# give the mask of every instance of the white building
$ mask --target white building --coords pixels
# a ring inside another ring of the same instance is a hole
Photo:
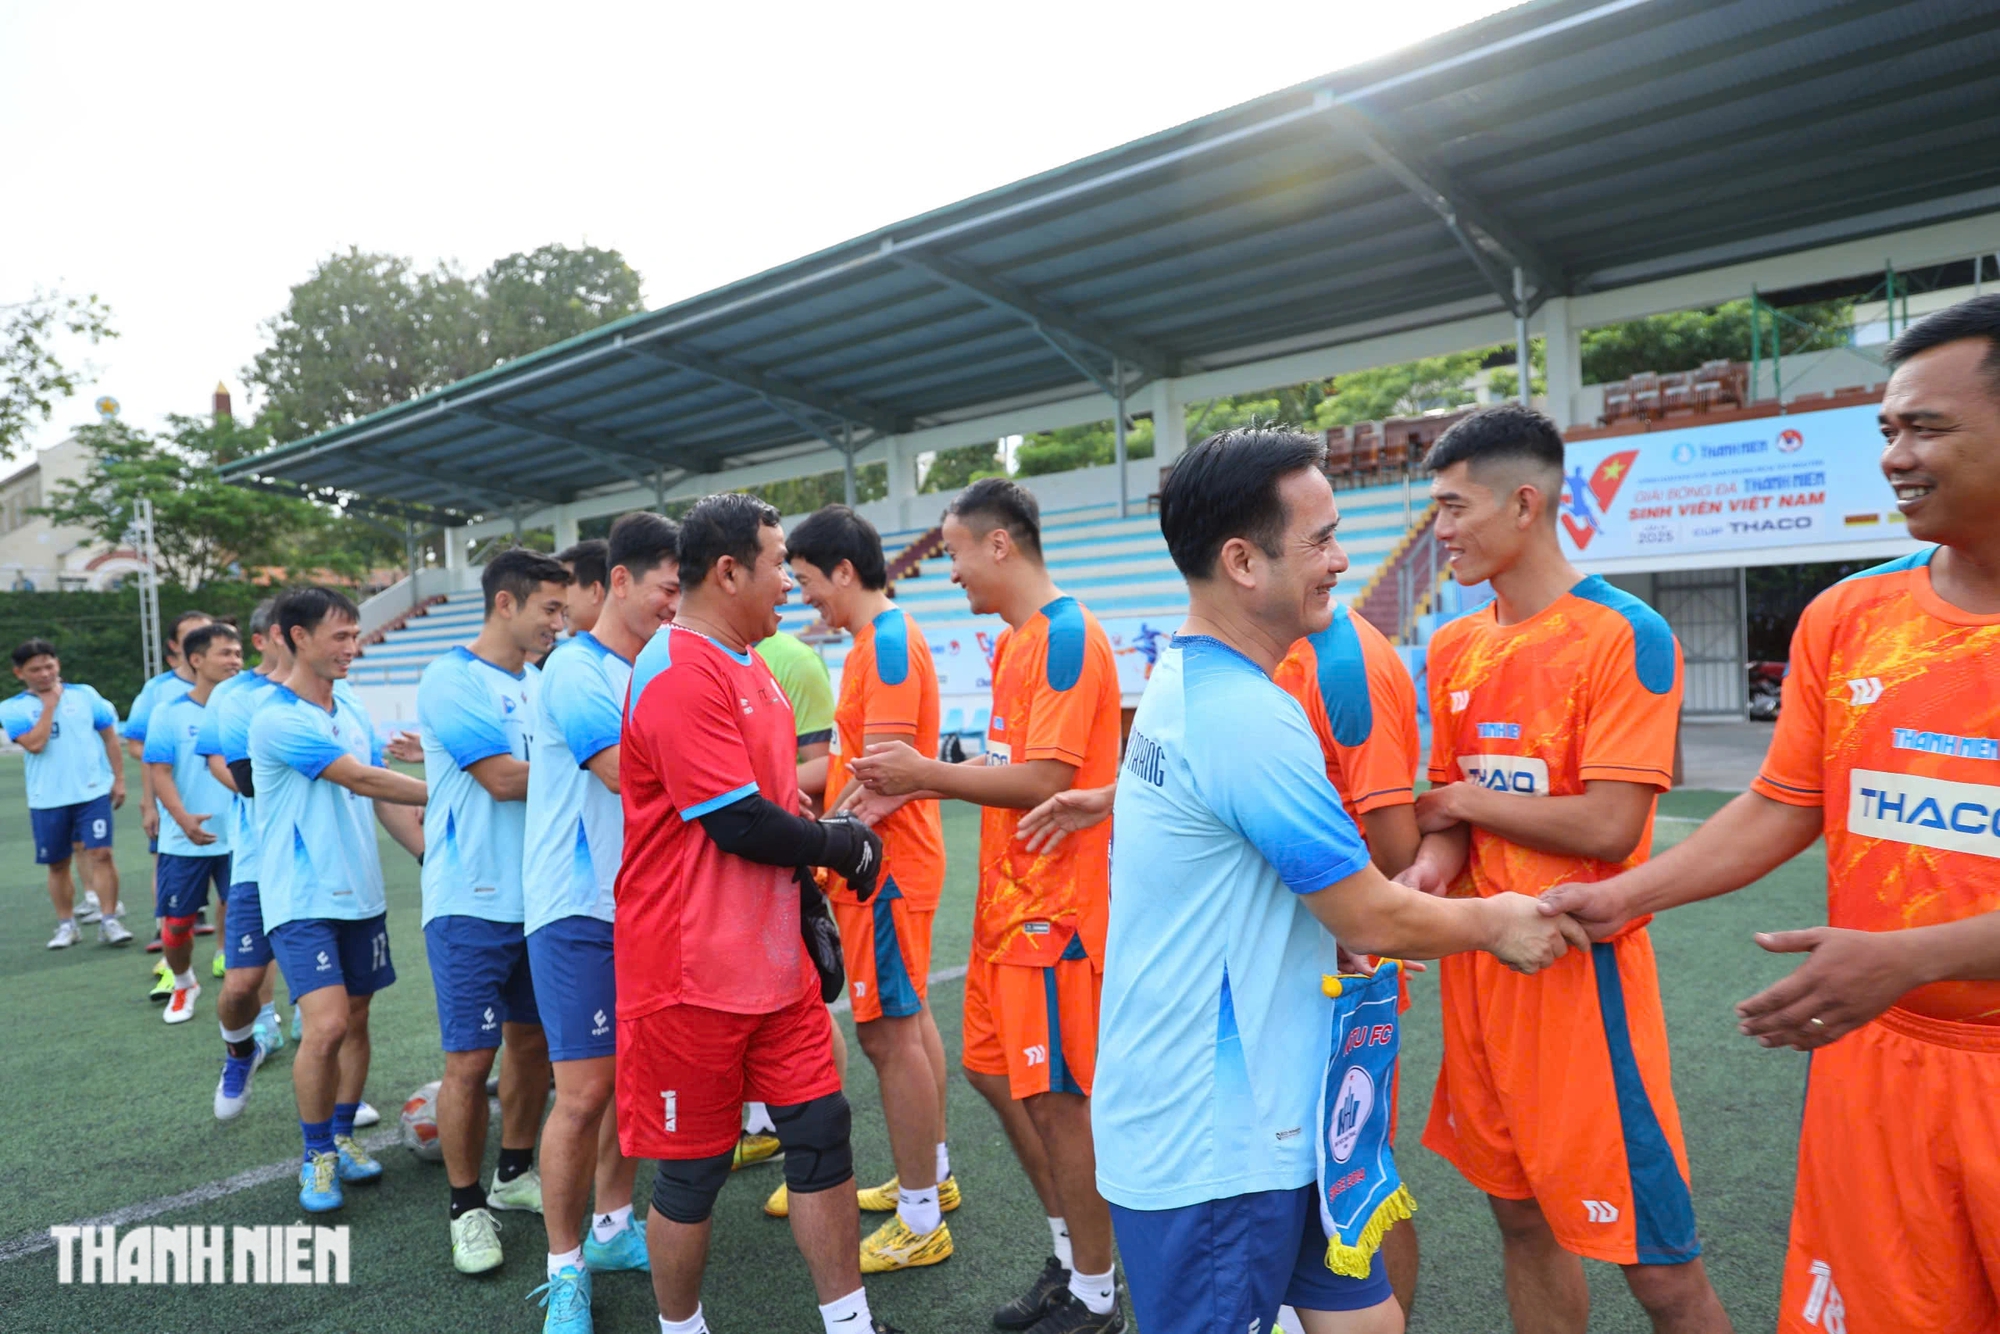
[[[111,548],[84,528],[57,525],[32,510],[45,504],[58,483],[79,479],[89,466],[89,448],[79,437],[72,435],[20,462],[0,482],[0,588],[15,591],[107,590],[141,567],[135,551]]]

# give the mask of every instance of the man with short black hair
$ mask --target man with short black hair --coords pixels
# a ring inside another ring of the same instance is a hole
[[[98,913],[100,943],[123,946],[133,938],[120,919],[117,871],[112,853],[112,812],[124,804],[123,756],[118,745],[116,711],[92,686],[62,682],[59,656],[50,641],[33,637],[12,650],[12,673],[27,689],[0,704],[0,720],[9,738],[26,750],[26,792],[36,847],[36,861],[46,866],[49,892],[58,922],[47,948],[60,949],[77,944],[76,889],[71,873],[74,847],[82,846],[87,909]]]
[[[679,543],[683,599],[677,618],[653,637],[633,664],[620,755],[626,838],[616,890],[619,1139],[627,1155],[659,1157],[647,1237],[663,1334],[704,1334],[699,1294],[714,1199],[730,1173],[746,1098],[768,1103],[784,1150],[793,1233],[811,1273],[826,1334],[888,1329],[870,1315],[858,1268],[859,1236],[847,1107],[832,1060],[827,1000],[840,988],[839,948],[809,868],[825,867],[844,875],[861,898],[873,892],[882,842],[858,822],[839,817],[814,822],[799,815],[793,720],[785,695],[752,646],[772,633],[790,586],[777,510],[751,496],[727,493],[699,501],[684,519]],[[802,911],[809,901],[818,905],[817,924]]]
[[[625,835],[620,793],[621,717],[635,658],[679,606],[678,526],[659,514],[638,511],[621,517],[610,530],[608,591],[594,624],[554,648],[543,667],[535,708],[528,784],[523,878],[524,926],[538,1006],[554,1071],[556,1099],[539,1139],[544,1224],[548,1238],[545,1334],[591,1334],[591,1283],[598,1272],[648,1269],[645,1234],[633,1225],[632,1194],[637,1161],[620,1153],[613,1090],[616,1060],[615,889]]]
[[[382,1169],[352,1136],[371,1053],[368,1025],[371,996],[394,982],[380,856],[370,812],[412,856],[423,857],[423,827],[417,810],[428,799],[425,783],[381,766],[382,746],[359,699],[339,687],[360,647],[359,613],[350,599],[331,589],[308,587],[286,592],[275,609],[279,634],[293,655],[292,669],[250,723],[248,795],[255,796],[259,858],[258,889],[268,940],[305,1022],[292,1070],[304,1148],[298,1201],[309,1212],[326,1212],[344,1205],[343,1183],[379,1179]]]
[[[164,959],[174,976],[174,991],[163,1013],[164,1022],[175,1025],[192,1019],[200,989],[190,966],[196,915],[214,888],[220,904],[230,882],[231,846],[227,825],[231,794],[213,776],[196,748],[213,690],[241,670],[241,641],[233,627],[212,621],[189,632],[183,642],[184,659],[195,674],[195,685],[177,698],[158,700],[151,712],[142,758],[152,776],[152,788],[168,821],[162,825],[156,884],[156,915],[163,923]]]
[[[1121,696],[1111,642],[1090,611],[1055,586],[1042,559],[1038,504],[1030,492],[1007,478],[972,483],[952,501],[941,523],[955,582],[964,588],[973,614],[999,614],[1007,623],[993,654],[993,695],[985,754],[951,765],[900,740],[872,745],[850,767],[869,792],[853,809],[870,821],[902,798],[945,796],[981,805],[980,882],[964,1001],[963,1065],[969,1080],[995,1110],[1044,1208],[1054,1251],[1025,1293],[995,1313],[996,1325],[1046,1334],[1113,1334],[1123,1323],[1117,1308],[1110,1217],[1097,1188],[1090,1125],[1109,882],[1109,828],[1089,829],[1046,855],[1030,852],[1015,838],[1022,815],[1064,789],[1101,787],[1114,780],[1120,756]]]
[[[555,558],[570,571],[573,580],[565,589],[564,620],[570,636],[579,635],[593,628],[607,600],[611,565],[609,545],[605,539],[585,539],[556,554]]]
[[[141,823],[148,839],[148,850],[152,863],[149,885],[156,893],[158,841],[162,812],[152,788],[152,773],[143,763],[143,747],[152,709],[163,691],[172,690],[176,695],[193,685],[193,674],[181,654],[182,638],[189,629],[213,620],[206,612],[186,609],[168,621],[163,649],[166,668],[143,684],[119,730],[133,759],[141,761],[142,792]],[[165,1003],[172,993],[172,974],[162,960],[156,967],[156,981],[149,997],[156,1003]],[[153,938],[147,945],[148,953],[161,953],[163,946],[160,922],[156,920]],[[195,928],[197,935],[211,934],[213,928],[206,924],[205,913]]]
[[[1558,542],[1557,510],[1564,477],[1563,441],[1552,421],[1511,403],[1480,410],[1445,432],[1428,456],[1441,540],[1460,584],[1492,583],[1495,601],[1438,629],[1427,648],[1433,739],[1428,789],[1415,804],[1423,839],[1415,862],[1397,878],[1429,893],[1504,898],[1607,877],[1647,860],[1658,793],[1670,789],[1682,691],[1680,647],[1662,617],[1635,597],[1571,566]],[[1501,1235],[1510,1309],[1519,1330],[1583,1331],[1591,1301],[1580,1256],[1617,1264],[1657,1330],[1715,1334],[1730,1327],[1701,1262],[1654,954],[1642,921],[1528,979],[1475,954],[1448,958],[1439,966],[1445,1054],[1424,1139],[1487,1196]]]
[[[531,725],[540,672],[532,663],[552,648],[560,631],[569,571],[551,556],[517,546],[489,558],[481,575],[486,617],[473,643],[446,651],[424,668],[416,695],[429,798],[425,811],[422,922],[446,1060],[436,1104],[438,1136],[446,1167],[453,1264],[463,1274],[487,1273],[504,1259],[492,1210],[541,1210],[541,1189],[531,1160],[551,1077],[524,933],[523,862]],[[490,1191],[479,1186],[488,1130],[486,1079],[503,1039],[508,1050],[498,1087],[502,1113],[500,1161]]]
[[[1793,973],[1735,1007],[1744,1033],[1764,1044],[1812,1051],[1778,1328],[1786,1334],[1994,1327],[2000,1308],[2000,974],[2000,777],[2000,677],[2000,295],[1967,300],[1914,324],[1890,345],[1891,375],[1880,411],[1882,471],[1913,539],[1936,545],[1852,576],[1815,598],[1798,621],[1771,748],[1753,785],[1665,855],[1613,877],[1561,886],[1542,896],[1547,910],[1573,912],[1595,936],[1613,936],[1634,919],[1751,884],[1825,837],[1829,926],[1757,935],[1764,950],[1809,955]]]

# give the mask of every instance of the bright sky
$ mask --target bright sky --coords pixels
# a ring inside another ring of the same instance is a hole
[[[1038,0],[975,6],[851,0],[844,4],[395,3],[158,5],[12,0],[0,8],[0,142],[7,143],[7,206],[0,210],[0,305],[42,289],[96,294],[112,307],[119,340],[70,352],[100,373],[35,439],[44,448],[90,417],[93,396],[111,393],[134,425],[155,426],[164,412],[204,413],[218,377],[245,403],[240,372],[262,345],[259,328],[322,256],[351,245],[480,270],[498,256],[553,241],[617,247],[640,272],[654,308],[941,205],[1414,42],[1507,6],[1497,0],[1239,0],[1211,5]]]

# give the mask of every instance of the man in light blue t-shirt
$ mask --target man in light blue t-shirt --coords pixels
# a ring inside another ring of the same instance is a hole
[[[62,682],[60,662],[52,643],[36,637],[17,646],[12,655],[13,673],[27,689],[0,704],[0,725],[26,753],[26,791],[36,846],[36,861],[48,868],[48,889],[59,922],[47,948],[62,949],[79,942],[71,864],[74,846],[82,845],[87,910],[94,901],[101,944],[124,945],[132,939],[119,917],[118,876],[112,853],[112,813],[125,799],[123,760],[116,733],[117,713],[91,686]]]
[[[232,847],[226,822],[234,795],[213,776],[196,748],[214,689],[241,670],[241,641],[233,627],[216,621],[188,632],[183,643],[183,656],[195,673],[194,687],[175,698],[157,700],[151,712],[142,757],[150,772],[153,790],[163,812],[157,872],[155,914],[161,920],[166,962],[173,975],[174,988],[163,1014],[165,1022],[176,1025],[192,1019],[200,988],[190,966],[197,912],[205,905],[212,886],[220,899],[227,892]]]
[[[531,1160],[551,1077],[524,937],[522,871],[531,728],[539,670],[531,663],[549,651],[561,629],[568,570],[550,555],[516,547],[490,558],[482,573],[485,619],[473,643],[448,650],[424,669],[417,692],[417,711],[431,801],[426,811],[422,898],[423,925],[446,1065],[436,1102],[437,1130],[450,1190],[449,1214],[454,1266],[463,1273],[484,1273],[503,1262],[493,1209],[541,1210],[540,1184]],[[491,1190],[479,1187],[488,1127],[486,1080],[503,1037],[509,1053],[500,1075],[501,1149]]]
[[[1330,1008],[1320,978],[1337,970],[1336,940],[1354,953],[1423,958],[1481,948],[1528,972],[1585,938],[1573,922],[1543,919],[1528,896],[1443,900],[1391,883],[1376,867],[1328,777],[1320,747],[1301,706],[1270,677],[1293,643],[1331,623],[1331,590],[1348,561],[1333,537],[1338,515],[1316,436],[1252,428],[1212,437],[1178,461],[1161,500],[1161,530],[1190,590],[1190,616],[1159,656],[1138,709],[1116,788],[1111,903],[1092,1120],[1099,1188],[1110,1205],[1136,1314],[1146,1334],[1270,1328],[1280,1305],[1354,1316],[1318,1327],[1401,1328],[1401,1319],[1378,1255],[1368,1279],[1343,1278],[1328,1270],[1314,1185],[1317,1093],[1330,1053]]]
[[[678,526],[660,515],[640,511],[619,518],[595,567],[603,590],[591,626],[556,647],[544,663],[532,729],[523,881],[526,937],[537,1001],[554,1073],[557,1099],[542,1132],[540,1150],[551,1318],[578,1303],[588,1310],[590,1274],[650,1267],[642,1228],[633,1225],[631,1201],[637,1163],[619,1152],[614,1094],[617,1010],[613,946],[614,888],[625,844],[619,777],[622,717],[634,659],[679,606]],[[593,1212],[587,1233],[581,1226],[587,1207]]]
[[[369,1064],[368,1016],[372,995],[395,981],[386,923],[384,886],[374,820],[417,858],[423,855],[423,833],[416,809],[428,800],[425,783],[381,766],[383,751],[365,711],[351,692],[338,688],[359,648],[359,613],[350,600],[330,589],[307,587],[283,594],[276,609],[278,631],[295,658],[292,669],[250,721],[248,790],[256,807],[259,899],[268,940],[305,1022],[292,1070],[305,1152],[300,1174],[300,1205],[312,1213],[340,1208],[344,1183],[373,1180],[383,1171],[351,1134]]]
[[[152,711],[164,694],[174,698],[193,685],[193,674],[181,652],[184,634],[213,620],[207,613],[186,609],[167,622],[164,649],[166,669],[145,681],[118,730],[133,759],[141,761],[142,786],[141,825],[148,838],[148,852],[153,856],[152,879],[157,880],[158,839],[162,813],[152,787],[152,773],[143,765],[143,748]],[[162,960],[150,999],[163,1004],[171,993],[171,974]],[[149,953],[161,953],[163,948],[160,926],[156,920],[154,935],[147,947]],[[204,912],[197,926],[197,934],[211,934]]]

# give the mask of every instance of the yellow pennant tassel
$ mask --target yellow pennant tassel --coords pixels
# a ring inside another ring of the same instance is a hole
[[[1395,1223],[1410,1219],[1416,1210],[1416,1203],[1405,1183],[1384,1199],[1374,1212],[1355,1245],[1347,1245],[1336,1239],[1328,1241],[1327,1264],[1331,1272],[1356,1279],[1366,1278],[1370,1271],[1373,1255],[1379,1248],[1385,1235]]]

